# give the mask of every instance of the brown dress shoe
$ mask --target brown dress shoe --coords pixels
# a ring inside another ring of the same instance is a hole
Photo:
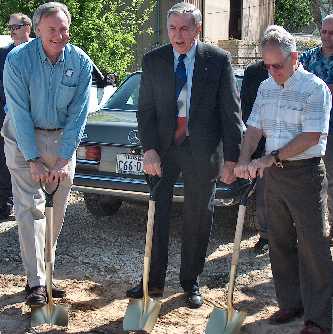
[[[34,287],[30,288],[30,291],[26,298],[26,304],[32,307],[39,307],[45,305],[47,302],[47,297],[46,288],[43,286],[36,286],[38,287]]]
[[[269,323],[274,325],[287,323],[296,319],[297,318],[301,317],[304,313],[304,309],[303,308],[300,308],[296,309],[289,309],[291,310],[285,309],[281,309],[274,313],[269,319]]]
[[[307,321],[305,324],[305,325],[301,331],[300,334],[330,334],[330,332],[328,329],[324,329],[314,323],[310,321]]]
[[[52,287],[52,297],[55,298],[64,298],[66,295],[66,293],[64,289],[57,287],[53,282]],[[25,286],[25,290],[27,297],[30,293],[30,289],[31,290],[28,284]]]

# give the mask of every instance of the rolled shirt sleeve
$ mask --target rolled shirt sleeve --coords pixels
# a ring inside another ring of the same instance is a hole
[[[329,124],[330,112],[332,105],[332,97],[330,92],[327,86],[322,82],[316,86],[312,93],[308,98],[305,104],[303,113],[302,122],[303,132],[318,132],[323,134],[327,134],[329,129]]]
[[[59,148],[59,152],[58,153],[60,157],[66,160],[70,159],[73,156],[74,152],[79,144],[82,137],[86,122],[87,118],[90,92],[92,80],[91,74],[92,72],[92,63],[88,59],[84,59],[84,62],[81,68],[81,70],[78,87],[77,88],[73,99],[70,103],[68,107],[68,115],[66,124],[64,128],[63,134]]]

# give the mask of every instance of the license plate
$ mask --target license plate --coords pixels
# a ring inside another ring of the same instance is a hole
[[[116,172],[118,173],[127,174],[142,175],[144,174],[143,169],[143,156],[141,155],[125,154],[117,154],[117,165]]]

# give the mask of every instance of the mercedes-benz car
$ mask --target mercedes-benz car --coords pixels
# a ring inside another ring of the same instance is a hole
[[[138,106],[138,98],[141,72],[139,71],[128,76],[103,107],[89,115],[87,125],[80,145],[77,151],[77,164],[73,189],[84,193],[84,199],[88,210],[96,216],[109,216],[115,213],[120,207],[123,201],[130,200],[147,200],[149,196],[149,191],[143,172],[143,154],[138,135],[136,113]],[[235,189],[217,182],[215,205],[225,206],[234,204],[238,200],[234,194]],[[181,177],[174,187],[174,202],[183,202],[183,183]],[[239,90],[241,85],[243,72],[239,70],[234,70]],[[248,181],[244,180],[237,183],[237,188],[241,189]]]

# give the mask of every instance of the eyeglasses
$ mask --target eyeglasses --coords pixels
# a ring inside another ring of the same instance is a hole
[[[8,25],[7,27],[9,31],[15,31],[20,29],[24,26],[27,26],[27,24],[11,24],[13,25]]]
[[[290,57],[291,55],[289,54],[284,60],[283,62],[275,64],[265,64],[265,68],[268,70],[272,69],[271,68],[275,70],[281,70],[285,65],[287,61]]]

